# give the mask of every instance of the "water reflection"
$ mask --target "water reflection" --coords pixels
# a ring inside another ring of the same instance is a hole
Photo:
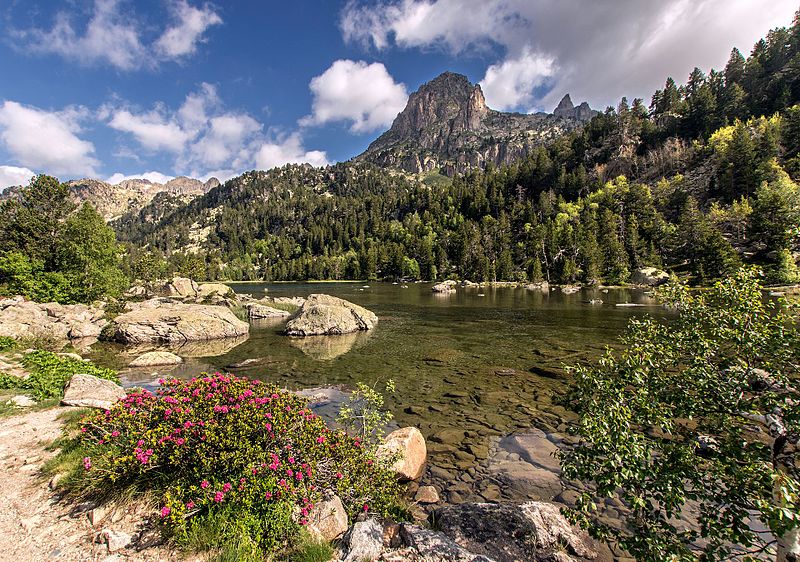
[[[330,336],[320,336],[290,337],[286,340],[291,346],[300,350],[306,355],[318,361],[329,361],[345,354],[349,352],[357,346],[362,346],[367,342],[370,336],[370,332],[355,332],[353,333]]]

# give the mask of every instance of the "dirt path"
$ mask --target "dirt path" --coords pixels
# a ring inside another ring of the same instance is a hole
[[[41,478],[39,470],[43,463],[54,455],[44,448],[61,434],[61,421],[57,418],[64,408],[53,408],[46,410],[29,412],[0,420],[0,559],[18,562],[39,562],[48,560],[69,561],[103,561],[107,562],[128,560],[137,562],[185,559],[159,544],[157,532],[141,533],[141,526],[145,513],[140,509],[129,508],[115,511],[105,510],[105,516],[92,527],[87,507],[59,501],[49,488],[47,480]],[[104,529],[112,529],[118,542],[110,548],[116,551],[110,554],[106,541],[100,538]],[[116,546],[126,543],[126,537],[132,537],[132,544],[116,550]],[[100,509],[94,512],[99,517]]]

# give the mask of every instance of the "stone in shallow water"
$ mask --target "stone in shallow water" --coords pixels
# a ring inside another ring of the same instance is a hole
[[[161,366],[176,365],[183,362],[182,358],[170,352],[164,351],[153,351],[142,354],[129,363],[129,367],[146,367]]]
[[[415,501],[422,504],[431,504],[438,503],[440,499],[439,495],[436,489],[432,486],[421,486],[417,491],[414,498]]]
[[[559,450],[557,446],[550,441],[545,433],[538,429],[534,429],[527,432],[513,435],[501,440],[500,446],[510,452],[518,454],[522,460],[537,466],[551,471],[556,473],[560,473],[560,462],[556,455]]]
[[[420,431],[414,427],[406,427],[394,431],[386,436],[384,443],[378,448],[378,454],[384,456],[399,455],[392,468],[399,478],[403,480],[418,480],[424,472],[427,455],[427,450],[425,440]]]

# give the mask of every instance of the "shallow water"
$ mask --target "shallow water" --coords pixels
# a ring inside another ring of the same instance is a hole
[[[253,324],[249,339],[196,345],[175,351],[188,359],[185,364],[166,373],[176,376],[191,376],[203,371],[225,370],[250,377],[271,380],[290,388],[341,385],[347,389],[359,381],[380,385],[393,378],[397,391],[386,400],[398,424],[419,426],[429,444],[429,470],[424,480],[439,485],[448,501],[507,498],[518,495],[515,487],[488,483],[498,462],[517,461],[518,454],[504,448],[505,436],[538,427],[556,445],[563,439],[566,422],[575,416],[557,403],[568,387],[568,377],[562,366],[594,360],[622,331],[631,317],[647,314],[662,317],[669,314],[640,289],[585,290],[568,296],[559,290],[546,292],[515,288],[461,288],[453,295],[432,294],[429,284],[396,285],[385,283],[317,283],[309,284],[235,284],[234,290],[261,298],[266,287],[270,296],[305,296],[311,293],[327,293],[347,299],[374,311],[381,321],[372,333],[297,339],[280,335],[284,321]],[[107,344],[95,347],[94,360],[122,369],[137,351]],[[158,377],[151,370],[121,372],[127,385],[153,385]],[[248,359],[257,360],[243,367],[231,367]],[[590,299],[602,299],[604,304],[589,304]],[[645,306],[619,307],[614,305],[628,303]]]

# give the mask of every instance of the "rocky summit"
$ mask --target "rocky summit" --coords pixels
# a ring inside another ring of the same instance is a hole
[[[120,218],[124,213],[137,212],[152,202],[158,196],[162,194],[175,198],[181,203],[186,203],[220,185],[219,181],[213,177],[204,182],[197,179],[180,176],[172,179],[163,184],[143,179],[127,179],[114,185],[100,180],[86,178],[67,182],[70,192],[70,199],[77,204],[90,203],[107,222]],[[0,198],[12,198],[18,195],[20,186],[7,189]]]
[[[423,85],[409,97],[406,107],[395,119],[390,129],[373,142],[356,160],[372,162],[382,167],[392,167],[415,173],[437,170],[449,176],[482,167],[489,163],[497,165],[509,164],[527,156],[534,147],[547,143],[563,133],[579,127],[597,113],[584,103],[575,108],[567,94],[554,114],[539,113],[533,114],[507,113],[494,110],[487,106],[480,85],[470,83],[467,77],[460,74],[445,72],[433,80]]]

